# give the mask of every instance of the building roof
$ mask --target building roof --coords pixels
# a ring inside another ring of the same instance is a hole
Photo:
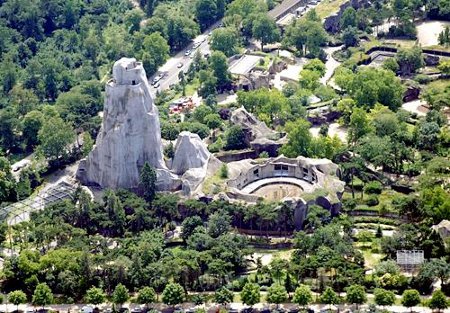
[[[276,20],[277,20],[285,15],[285,14],[293,9],[301,3],[304,2],[301,0],[284,0],[281,4],[277,6],[268,12],[268,15]]]

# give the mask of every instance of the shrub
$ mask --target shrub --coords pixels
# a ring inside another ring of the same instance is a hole
[[[224,179],[228,178],[228,168],[226,163],[223,163],[220,169],[220,178]]]
[[[331,100],[336,97],[336,94],[333,88],[327,86],[321,85],[317,88],[316,88],[314,92],[317,97],[320,98],[321,101],[327,101]]]
[[[364,192],[368,194],[381,194],[383,188],[382,184],[378,181],[372,181],[368,183],[367,183],[364,188]]]
[[[368,206],[375,206],[379,204],[379,201],[377,196],[375,195],[370,195],[365,201]]]
[[[432,81],[432,78],[430,76],[423,74],[417,74],[414,79],[416,81],[421,84],[426,84]]]
[[[343,209],[346,211],[351,211],[355,209],[357,204],[357,201],[355,199],[351,198],[347,199],[343,199],[342,203],[343,205]]]

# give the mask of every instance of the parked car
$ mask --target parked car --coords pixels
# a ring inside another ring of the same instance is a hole
[[[177,65],[177,68],[179,68],[183,67],[184,64],[181,62],[180,61]]]
[[[186,50],[184,55],[187,56],[189,56],[191,54],[191,50],[189,49],[187,50]]]
[[[157,82],[152,86],[155,88],[159,88],[160,87],[160,83],[158,82]]]
[[[193,49],[196,49],[202,44],[198,42],[196,43],[195,44],[194,42]]]
[[[132,309],[131,312],[132,313],[142,313],[142,309],[138,307],[136,307]]]

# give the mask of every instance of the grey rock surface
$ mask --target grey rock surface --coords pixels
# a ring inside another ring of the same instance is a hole
[[[233,111],[230,118],[231,123],[240,126],[244,131],[249,145],[258,154],[264,151],[268,152],[271,157],[277,156],[277,151],[287,140],[286,136],[269,128],[265,123],[260,121],[243,107],[241,107]]]
[[[171,169],[175,174],[181,175],[190,169],[199,168],[203,168],[207,164],[211,154],[208,150],[206,146],[202,141],[198,135],[186,131],[182,131],[179,135],[176,142],[174,156]]]
[[[77,177],[82,183],[90,185],[96,184],[102,187],[115,188],[133,188],[138,185],[141,167],[147,162],[158,170],[158,176],[162,179],[176,179],[167,170],[163,157],[158,109],[153,102],[145,71],[141,63],[132,58],[122,58],[115,63],[113,69],[113,79],[107,82],[106,89],[103,123],[94,148],[89,155],[86,160],[82,161],[78,170]],[[172,185],[173,181],[163,181],[159,185]]]

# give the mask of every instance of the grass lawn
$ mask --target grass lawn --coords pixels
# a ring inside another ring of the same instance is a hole
[[[349,0],[324,0],[318,4],[315,9],[318,15],[321,19],[323,19],[337,12],[338,12],[340,6]]]
[[[434,81],[433,81],[427,84],[426,86],[427,90],[429,88],[443,89],[450,86],[450,79],[439,79]]]
[[[379,204],[374,206],[368,206],[365,202],[370,195],[365,193],[361,200],[362,192],[355,190],[355,199],[357,202],[357,207],[356,209],[360,210],[364,210],[375,211],[384,210],[384,212],[391,212],[395,213],[397,212],[393,207],[392,200],[401,196],[404,195],[391,189],[383,189],[381,195],[376,195],[379,201]],[[352,197],[351,191],[346,191],[343,196],[344,199],[351,199]]]
[[[384,254],[378,253],[373,253],[370,248],[366,249],[357,249],[361,251],[364,257],[365,262],[365,266],[368,268],[374,268],[381,260],[384,256]],[[358,246],[358,243],[356,243],[356,246]]]
[[[200,83],[198,78],[196,78],[194,79],[186,85],[185,89],[185,93],[187,97],[194,95],[194,94],[200,86]],[[177,92],[173,98],[173,99],[177,99],[181,97],[182,97],[182,91],[178,91],[180,92]]]
[[[214,193],[214,189],[217,187],[221,190],[222,190],[226,187],[222,185],[224,185],[225,179],[221,178],[220,175],[220,168],[214,175],[210,176],[204,181],[202,191],[206,194]]]

